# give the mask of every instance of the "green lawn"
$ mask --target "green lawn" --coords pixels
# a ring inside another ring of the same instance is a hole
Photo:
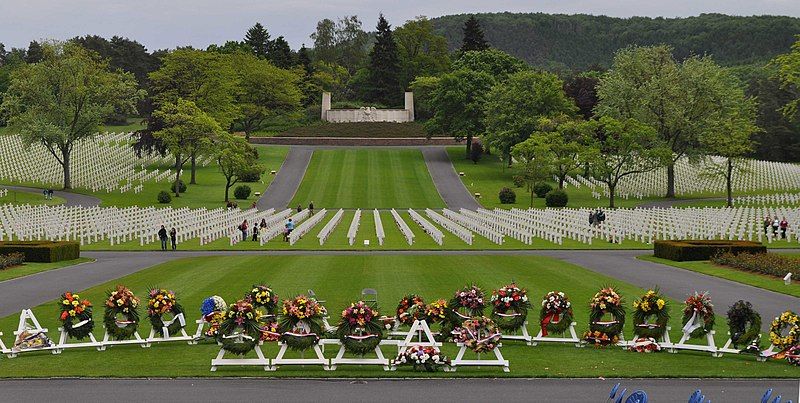
[[[94,259],[84,258],[79,258],[79,259],[49,263],[39,263],[29,262],[22,265],[0,270],[0,281],[8,280],[29,275],[51,270],[74,265],[92,261]]]
[[[358,299],[362,288],[371,287],[379,291],[379,309],[392,316],[397,302],[405,293],[416,292],[427,300],[450,297],[455,290],[473,281],[489,291],[513,280],[528,290],[535,307],[546,291],[557,290],[565,291],[574,303],[578,332],[585,330],[588,317],[586,302],[599,287],[613,282],[628,301],[632,301],[643,290],[561,261],[540,257],[506,256],[255,256],[190,258],[160,265],[81,292],[98,307],[102,304],[105,291],[117,284],[127,284],[138,296],[144,296],[148,287],[155,285],[173,289],[186,310],[190,324],[199,314],[199,306],[203,298],[217,293],[231,303],[257,282],[267,282],[282,298],[313,289],[326,304],[333,316],[349,303]],[[722,358],[713,358],[706,354],[683,352],[676,354],[638,354],[616,349],[576,348],[570,345],[542,345],[533,347],[507,340],[501,350],[510,363],[511,372],[506,374],[495,368],[461,368],[456,374],[412,372],[408,367],[387,373],[376,367],[341,367],[335,372],[325,372],[316,366],[284,367],[273,373],[265,372],[259,368],[221,368],[216,372],[209,372],[210,360],[217,354],[218,346],[210,342],[192,346],[179,342],[156,345],[148,349],[132,346],[114,346],[103,352],[88,349],[68,350],[56,357],[46,352],[23,355],[14,359],[0,358],[0,377],[48,377],[52,376],[131,377],[224,376],[377,377],[484,377],[488,376],[545,377],[796,377],[797,371],[784,362],[757,363],[752,357],[727,355]],[[33,308],[43,326],[57,329],[55,301]],[[7,332],[4,341],[10,345],[9,333],[16,327],[18,318],[14,315],[0,320],[0,328]],[[538,332],[536,309],[531,309],[529,331]],[[272,343],[264,346],[265,355],[274,357],[278,347]],[[147,335],[150,326],[142,311],[141,335]],[[442,347],[446,354],[454,356],[456,349],[452,343]],[[679,328],[680,317],[675,313],[671,321],[674,330]],[[385,346],[384,354],[391,357],[395,350]],[[95,315],[98,324],[103,310],[97,308]],[[325,356],[332,357],[336,350],[329,347]],[[680,308],[675,301],[671,301],[674,313]],[[102,338],[102,330],[97,328],[94,335]],[[630,333],[632,326],[628,324],[625,332]]]
[[[443,207],[444,203],[438,194],[419,150],[409,149],[337,149],[333,150],[315,150],[302,182],[290,205],[307,205],[312,200],[317,208],[379,208],[402,207],[430,208]]]
[[[46,200],[41,193],[23,192],[13,190],[9,190],[7,196],[0,196],[0,204],[29,205],[60,205],[66,201],[62,198],[54,196],[52,200]],[[0,189],[2,189],[3,185],[0,185]]]
[[[770,276],[744,271],[715,264],[709,261],[689,261],[681,262],[658,258],[651,256],[641,256],[640,259],[668,265],[704,274],[722,278],[792,296],[800,297],[800,284],[794,282],[790,285],[785,285],[782,279]]]

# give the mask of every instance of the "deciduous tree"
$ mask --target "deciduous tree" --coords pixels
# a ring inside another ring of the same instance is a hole
[[[229,189],[234,185],[239,182],[241,178],[246,172],[254,170],[264,170],[261,166],[257,164],[257,151],[244,140],[226,133],[222,133],[214,142],[214,157],[222,174],[226,178],[225,193],[225,201],[229,201]]]

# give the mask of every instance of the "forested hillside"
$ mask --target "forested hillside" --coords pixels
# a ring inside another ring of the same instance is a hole
[[[675,57],[682,58],[691,54],[710,54],[721,65],[737,65],[764,62],[787,50],[800,32],[800,18],[777,16],[763,16],[743,17],[709,14],[685,18],[658,18],[636,17],[623,19],[602,16],[531,13],[494,13],[476,15],[490,45],[523,59],[532,64],[551,69],[584,69],[592,65],[610,66],[615,50],[632,44],[649,45],[665,43],[675,47]],[[463,25],[468,15],[452,15],[436,18],[432,21],[437,31],[446,37],[451,51],[461,46]]]

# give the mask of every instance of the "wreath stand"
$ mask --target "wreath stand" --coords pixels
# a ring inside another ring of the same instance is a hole
[[[656,343],[663,349],[669,350],[673,349],[674,345],[671,341],[669,334],[671,327],[669,326],[665,326],[666,328],[661,337],[656,340]],[[642,327],[649,328],[660,327],[657,325],[650,324],[646,322],[637,327]],[[634,332],[634,337],[631,341],[627,343],[626,347],[630,346],[635,342],[638,337]],[[622,338],[619,340],[622,341]],[[635,327],[638,325],[634,325]]]
[[[272,364],[269,371],[276,371],[280,365],[322,365],[324,370],[331,370],[328,359],[324,357],[321,347],[323,342],[321,338],[318,343],[314,344],[312,348],[317,358],[305,358],[304,355],[305,351],[300,351],[301,358],[283,358],[289,348],[288,344],[284,341],[279,341],[280,348],[276,357],[271,360]],[[318,337],[315,333],[299,334],[288,332],[284,333],[285,334],[302,337]]]
[[[615,345],[623,348],[624,349],[628,347],[633,343],[633,341],[629,342],[625,340],[624,335],[624,331],[620,331],[618,335],[618,341]],[[619,322],[615,320],[613,321],[598,321],[589,323],[591,329],[591,325],[595,325],[606,326],[617,323]],[[590,343],[585,340],[580,340],[581,348]],[[574,331],[575,321],[571,325],[572,332]]]
[[[501,366],[504,372],[510,372],[509,361],[505,360],[500,350],[502,344],[498,343],[492,351],[495,356],[495,360],[485,360],[481,359],[481,353],[477,353],[477,359],[465,359],[463,358],[467,350],[466,344],[461,343],[457,343],[460,349],[455,359],[452,360],[450,364],[450,368],[445,368],[445,371],[450,372],[456,372],[458,366]],[[480,329],[475,338],[480,338],[481,336],[485,336]]]
[[[203,337],[203,333],[206,324],[211,324],[207,321],[202,317],[194,322],[198,325],[196,331],[192,337],[193,338],[187,343],[191,345],[196,345]]]
[[[705,334],[706,343],[705,345],[699,344],[691,344],[685,343],[691,339],[691,333],[697,329],[703,326],[703,319],[695,313],[692,320],[687,322],[687,323],[682,329],[682,336],[680,340],[669,348],[668,352],[675,353],[680,349],[687,350],[710,352],[713,357],[720,357],[723,355],[719,352],[714,340],[715,330],[710,330]],[[666,335],[672,329],[668,325]]]
[[[1,354],[6,354],[10,353],[10,351],[6,346],[0,337],[0,355]],[[0,332],[0,336],[1,338],[3,336],[3,332]]]
[[[574,321],[570,323],[568,330],[570,337],[561,337],[543,336],[543,331],[540,329],[538,333],[535,337],[532,337],[529,343],[530,346],[537,346],[539,342],[571,343],[572,343],[577,347],[583,347],[584,345],[578,337],[575,329],[576,323]]]
[[[527,329],[528,322],[529,321],[525,320],[522,325],[520,329],[515,330],[510,334],[503,333],[500,339],[507,340],[520,340],[524,342],[529,345],[535,345],[531,343],[532,338],[529,333]],[[510,314],[494,313],[498,316],[503,317],[513,317],[521,315],[517,313]]]
[[[132,335],[133,339],[116,340],[112,340],[107,328],[105,330],[104,337],[102,343],[101,341],[102,346],[100,351],[105,351],[108,346],[119,345],[135,344],[139,344],[143,348],[149,347],[149,345],[145,339],[142,339],[138,332],[138,328]],[[122,324],[126,326],[130,323],[126,322],[122,322],[116,321],[117,325]]]
[[[152,327],[149,335],[146,340],[146,347],[150,347],[152,343],[179,341],[186,341],[190,344],[196,344],[193,337],[188,335],[185,330],[186,323],[185,318],[183,313],[174,316],[170,321],[163,322],[162,331],[162,337],[156,337],[156,329]],[[181,324],[180,332],[180,336],[169,336],[169,327],[176,321]],[[202,324],[200,329],[202,332]]]
[[[33,313],[31,309],[23,309],[20,314],[19,322],[17,330],[13,332],[15,337],[14,341],[16,344],[17,337],[24,332],[28,332],[32,336],[36,336],[42,333],[46,338],[48,329],[42,327]],[[11,359],[17,357],[19,353],[25,352],[40,351],[53,350],[53,354],[56,354],[55,349],[57,346],[50,341],[51,345],[43,347],[26,349],[18,349],[13,346],[10,350],[5,348],[5,346],[0,346],[9,353],[6,355]],[[32,329],[28,324],[29,319],[33,326]]]
[[[102,352],[102,343],[98,342],[91,331],[88,335],[90,342],[85,342],[69,343],[70,338],[64,327],[59,327],[60,334],[59,341],[53,351],[53,354],[60,354],[64,349],[73,348],[93,347]],[[90,322],[88,319],[77,323],[73,328],[83,326]]]
[[[397,341],[385,340],[381,340],[374,350],[377,358],[368,358],[364,357],[354,358],[345,358],[346,348],[340,340],[330,339],[325,339],[320,341],[323,344],[331,344],[340,346],[336,357],[330,360],[330,370],[336,370],[337,365],[381,365],[384,371],[391,371],[389,359],[385,358],[380,348],[383,345],[397,345]],[[365,336],[348,336],[346,337],[362,338]]]
[[[724,354],[740,354],[741,350],[735,348],[731,348],[733,343],[730,337],[730,332],[728,332],[728,339],[722,347],[717,349],[717,353],[720,357]],[[774,347],[772,344],[769,349],[759,352],[759,355],[755,356],[758,362],[765,362],[768,357],[774,354]]]
[[[218,366],[262,366],[265,371],[270,371],[270,362],[264,355],[261,349],[262,342],[260,341],[255,345],[254,350],[258,358],[224,358],[226,351],[222,346],[215,359],[211,359],[211,372],[216,372]],[[245,338],[253,341],[253,338],[242,333],[236,333],[229,336],[221,336],[226,339],[235,339],[233,343],[244,343]]]

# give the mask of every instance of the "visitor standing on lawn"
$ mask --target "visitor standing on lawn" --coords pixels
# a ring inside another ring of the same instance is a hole
[[[314,205],[312,200],[309,204],[308,208],[312,216],[314,213]]]
[[[774,237],[777,237],[778,233],[778,230],[780,226],[780,222],[777,216],[774,216],[774,219],[772,224],[773,234]]]
[[[789,225],[787,220],[786,217],[783,217],[783,218],[779,225],[780,226],[781,234],[781,238],[785,240],[786,238],[786,233]]]
[[[177,233],[176,228],[172,227],[169,232],[170,239],[171,243],[171,247],[173,251],[175,251],[177,246]]]
[[[289,240],[289,236],[294,229],[295,228],[293,220],[290,217],[285,225],[284,237],[284,241],[288,241]]]
[[[252,231],[252,241],[258,241],[259,231],[259,227],[258,225],[254,225]]]
[[[238,229],[241,231],[242,235],[242,241],[246,241],[247,239],[248,226],[248,222],[246,219],[239,225]]]
[[[158,235],[161,242],[161,247],[162,251],[166,251],[167,249],[167,240],[168,234],[167,236],[167,231],[164,225],[161,225],[161,227],[159,231],[158,230]]]

